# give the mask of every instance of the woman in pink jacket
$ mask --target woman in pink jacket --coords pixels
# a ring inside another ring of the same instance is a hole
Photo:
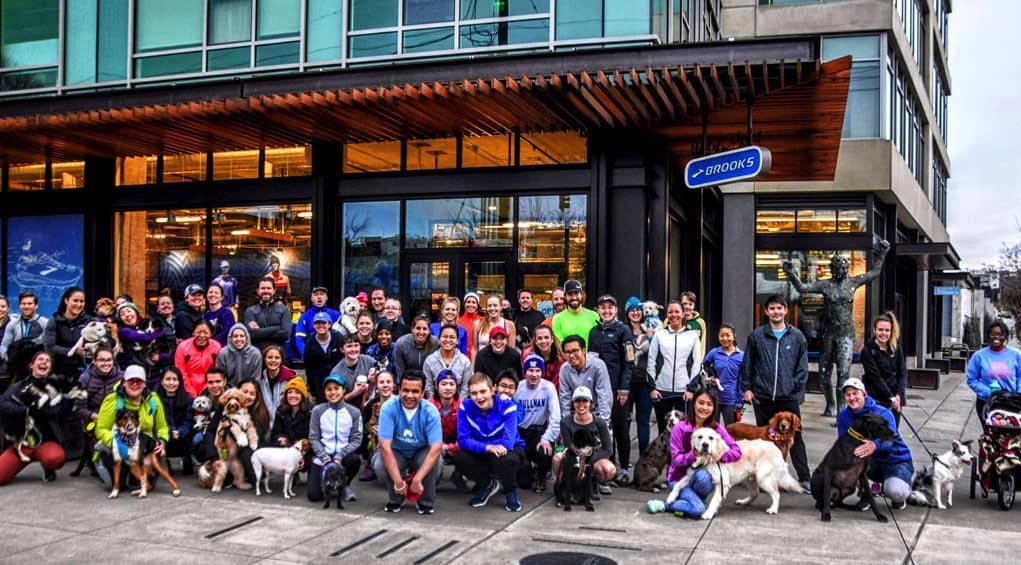
[[[206,387],[206,371],[215,365],[216,358],[221,349],[220,344],[212,339],[213,331],[208,321],[203,320],[196,323],[191,337],[178,344],[175,354],[175,365],[181,372],[183,376],[183,385],[187,393],[194,398],[198,396]]]

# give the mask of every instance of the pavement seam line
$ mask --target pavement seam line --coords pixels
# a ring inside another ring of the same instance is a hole
[[[490,534],[480,539],[476,543],[466,547],[451,557],[447,562],[452,562],[461,556],[500,533],[506,532],[506,530],[517,522],[527,517],[549,502],[553,497],[548,495],[546,499],[536,505],[526,512],[521,512],[519,516],[510,522],[498,529],[494,529]]]

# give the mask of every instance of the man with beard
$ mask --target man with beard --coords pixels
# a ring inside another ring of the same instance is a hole
[[[556,314],[553,319],[552,328],[556,337],[562,342],[569,336],[576,335],[587,338],[591,329],[596,326],[599,320],[599,316],[595,311],[588,309],[583,306],[584,295],[581,283],[576,280],[567,280],[564,285],[564,292],[566,303],[566,309]]]
[[[257,293],[260,302],[247,308],[244,314],[244,323],[249,329],[251,335],[252,345],[261,351],[268,345],[274,344],[282,347],[290,335],[291,320],[290,311],[281,303],[274,301],[276,289],[274,280],[268,276],[259,281]]]
[[[370,292],[370,301],[369,310],[373,315],[377,323],[380,320],[384,317],[384,309],[387,298],[386,290],[382,287],[376,286]]]

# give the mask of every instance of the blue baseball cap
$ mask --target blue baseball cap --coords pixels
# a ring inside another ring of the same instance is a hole
[[[323,322],[332,324],[333,320],[331,319],[330,315],[325,312],[319,312],[314,315],[313,319],[313,323]]]
[[[340,375],[336,374],[331,374],[324,379],[323,385],[324,389],[326,385],[332,382],[337,384],[346,390],[347,388],[345,380]]]

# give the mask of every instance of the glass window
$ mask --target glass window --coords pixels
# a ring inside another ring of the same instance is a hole
[[[52,170],[52,189],[72,189],[84,187],[84,182],[85,164],[83,160],[75,162],[53,163],[51,168]]]
[[[762,304],[768,296],[776,294],[787,299],[790,311],[788,320],[803,332],[808,340],[808,349],[813,352],[819,352],[821,343],[819,335],[823,318],[823,296],[819,294],[800,294],[789,282],[781,267],[782,260],[790,261],[804,284],[831,278],[829,267],[833,254],[842,254],[850,260],[849,276],[858,276],[866,271],[866,252],[859,250],[844,251],[822,250],[768,251],[760,250],[755,252],[756,270],[756,294],[754,320],[758,323],[765,320]],[[852,317],[855,327],[855,352],[862,346],[865,332],[865,285],[855,291],[852,309]]]
[[[38,299],[38,313],[54,313],[60,302],[61,293],[68,287],[81,285],[85,275],[84,260],[84,217],[81,213],[67,215],[29,216],[11,217],[6,220],[6,283],[8,296],[15,299],[23,291],[33,291]]]
[[[549,38],[549,21],[545,19],[539,19],[462,26],[460,39],[462,48],[472,48],[529,43],[548,42]]]
[[[837,231],[840,233],[861,233],[865,232],[867,228],[866,219],[866,213],[864,209],[857,209],[853,210],[840,210],[838,213],[838,224]]]
[[[157,156],[140,156],[138,157],[119,157],[116,161],[116,171],[115,186],[122,186],[156,184],[156,180]]]
[[[264,178],[306,176],[311,175],[311,146],[300,146],[296,147],[276,148],[265,148]]]
[[[407,141],[407,170],[420,170],[447,169],[456,167],[457,138],[446,138],[411,140]]]
[[[19,72],[15,72],[0,74],[0,91],[26,90],[30,89],[55,87],[57,82],[57,70],[55,69],[38,70]]]
[[[413,53],[446,50],[450,50],[454,49],[454,27],[444,27],[440,28],[404,31],[403,53]]]
[[[880,63],[877,61],[853,62],[845,115],[845,119],[842,132],[842,138],[869,138],[880,137]]]
[[[520,155],[520,165],[524,166],[537,165],[547,165],[577,163],[587,163],[587,139],[577,132],[561,132],[521,133],[519,147]]]
[[[601,2],[590,0],[556,0],[556,40],[602,37],[602,21],[603,17]]]
[[[822,59],[826,61],[839,58],[850,54],[853,59],[878,59],[880,55],[880,38],[877,34],[867,36],[825,37],[822,43]]]
[[[122,80],[126,78],[127,37],[128,27],[127,22],[128,0],[86,0],[66,3],[66,34],[64,83],[70,85]]]
[[[247,41],[251,41],[252,5],[251,0],[209,0],[209,17],[208,21],[209,39],[209,44],[220,44]]]
[[[307,62],[336,60],[341,58],[342,34],[337,31],[342,29],[342,21],[341,4],[335,0],[307,0],[306,58]]]
[[[142,78],[201,72],[202,60],[202,52],[193,52],[140,58],[135,60],[135,77]]]
[[[135,43],[136,51],[147,51],[198,46],[202,45],[203,17],[203,0],[177,0],[173,2],[162,0],[137,0],[136,7]]]
[[[631,0],[604,0],[604,12],[605,16],[604,33],[605,37],[644,35],[651,33],[651,2],[635,2]]]
[[[398,0],[351,0],[350,15],[350,30],[360,30],[391,27],[398,25]]]
[[[213,180],[223,180],[253,178],[258,178],[259,168],[259,150],[246,150],[240,151],[217,152],[213,154]]]
[[[375,286],[381,286],[386,289],[389,296],[397,296],[399,292],[400,238],[400,203],[396,201],[382,202],[348,202],[343,204],[343,234],[344,256],[343,269],[344,281],[343,296],[351,296],[360,291],[368,291]]]
[[[511,16],[520,16],[536,14],[545,14],[549,12],[549,0],[499,0],[491,2],[461,1],[461,20],[468,20],[495,18]]]
[[[349,56],[353,58],[364,57],[373,57],[397,54],[397,32],[391,33],[384,33],[354,36],[350,37],[350,41]]]
[[[518,224],[519,244],[518,259],[521,264],[540,264],[567,265],[567,273],[562,273],[570,279],[583,276],[587,241],[587,196],[580,194],[569,195],[536,196],[519,198],[519,208],[520,220]]]
[[[8,190],[15,191],[23,191],[44,190],[46,182],[45,169],[45,164],[34,164],[32,165],[12,166],[8,167]]]
[[[296,36],[300,33],[301,0],[258,0],[257,39],[267,39]]]
[[[87,0],[78,2],[71,2],[67,4],[65,16],[66,20],[65,84],[71,85],[76,84],[91,83],[96,81],[96,59],[97,55],[96,42],[98,31],[96,26],[97,0]]]
[[[404,21],[405,25],[410,25],[436,23],[453,21],[454,17],[454,0],[404,0]],[[469,2],[473,4],[477,2]]]
[[[797,215],[797,233],[834,233],[836,230],[836,210],[798,210]]]
[[[479,167],[502,167],[514,165],[514,150],[513,135],[476,136],[465,136],[462,140],[462,167],[468,168]]]
[[[293,204],[255,207],[221,208],[213,210],[212,264],[218,269],[223,260],[229,263],[229,274],[237,279],[237,296],[239,313],[257,301],[255,291],[261,278],[269,276],[275,280],[278,297],[294,312],[301,312],[310,293],[311,204]]]
[[[344,158],[343,173],[351,173],[397,171],[401,170],[401,141],[385,141],[383,142],[349,143],[344,145]]]
[[[248,68],[251,64],[251,48],[247,46],[242,47],[214,50],[207,51],[207,71],[215,71],[240,68]]]
[[[407,248],[492,247],[504,247],[512,245],[513,216],[512,199],[507,197],[490,198],[436,199],[408,201],[405,223],[405,239]]]
[[[278,65],[295,64],[299,62],[300,46],[299,42],[290,42],[256,46],[256,66],[269,66]]]
[[[796,212],[792,210],[756,210],[756,233],[770,234],[773,233],[795,233],[795,218]]]
[[[3,0],[0,4],[0,67],[13,67],[58,64],[59,0]]]
[[[207,176],[206,171],[206,159],[207,155],[204,153],[197,154],[179,155],[164,155],[162,183],[196,182],[206,180]]]
[[[180,300],[186,286],[193,283],[202,284],[209,279],[205,270],[205,227],[206,213],[204,209],[177,209],[161,211],[122,212],[115,215],[114,262],[115,294],[130,294],[140,306],[148,312],[154,310],[158,295],[162,289],[169,289],[175,301]]]

